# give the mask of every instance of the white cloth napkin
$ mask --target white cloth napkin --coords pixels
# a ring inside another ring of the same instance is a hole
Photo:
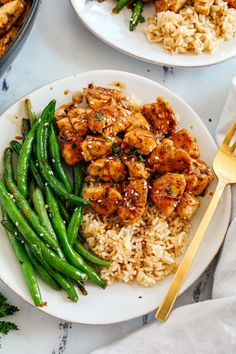
[[[156,321],[118,341],[95,351],[91,354],[139,354],[143,353],[152,354],[191,354],[195,353],[200,354],[236,354],[236,220],[235,216],[236,212],[236,188],[233,188],[233,207],[231,221],[215,272],[211,300],[183,306],[174,310],[167,322],[160,323]],[[236,76],[232,81],[232,85],[225,106],[223,110],[217,130],[216,137],[218,143],[222,141],[232,121],[236,119]]]

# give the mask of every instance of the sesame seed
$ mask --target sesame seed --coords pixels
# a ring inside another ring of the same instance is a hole
[[[16,235],[18,235],[18,233],[16,232],[13,233]]]
[[[16,223],[15,223],[17,227],[19,224],[17,221]]]
[[[43,237],[43,233],[40,233],[40,236]]]
[[[49,125],[50,124],[46,122],[44,125],[44,127],[48,127]]]
[[[52,159],[52,162],[55,163],[55,159]]]

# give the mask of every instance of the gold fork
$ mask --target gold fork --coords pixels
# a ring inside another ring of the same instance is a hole
[[[233,156],[236,148],[236,141],[230,145],[231,142],[236,130],[236,121],[235,121],[228,132],[218,151],[213,163],[213,168],[218,179],[218,183],[215,191],[210,203],[192,240],[179,266],[168,291],[163,301],[156,312],[156,319],[164,321],[168,318],[186,276],[189,270],[210,222],[226,185],[236,183],[236,157]]]

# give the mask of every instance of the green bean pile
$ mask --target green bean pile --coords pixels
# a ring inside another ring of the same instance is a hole
[[[54,99],[47,105],[38,120],[32,109],[31,103],[28,98],[25,102],[29,119],[22,119],[21,129],[23,140],[22,144],[15,140],[10,142],[10,146],[5,149],[3,159],[3,177],[0,181],[0,202],[3,218],[2,223],[14,253],[19,263],[29,292],[35,305],[43,306],[47,303],[43,301],[37,277],[40,277],[48,286],[57,291],[64,289],[70,299],[76,303],[78,300],[76,285],[83,295],[87,294],[83,281],[90,280],[104,289],[106,285],[94,267],[110,267],[110,262],[99,258],[88,250],[83,243],[83,238],[79,233],[83,212],[83,207],[89,203],[82,198],[83,190],[83,174],[81,165],[74,166],[72,170],[73,180],[73,185],[61,160],[60,147],[54,122],[55,104]],[[16,168],[13,167],[13,156],[14,152],[18,157]]]
[[[113,9],[113,13],[119,13],[125,6],[130,5],[132,6],[132,13],[130,19],[129,25],[129,29],[130,31],[134,31],[139,23],[143,23],[145,20],[145,19],[142,14],[144,5],[144,2],[141,0],[118,0],[118,1],[115,8]]]

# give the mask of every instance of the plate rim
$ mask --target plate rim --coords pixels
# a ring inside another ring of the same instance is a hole
[[[129,72],[109,69],[103,69],[101,70],[91,70],[83,72],[76,73],[62,77],[39,87],[31,91],[27,94],[18,99],[12,104],[0,115],[0,120],[2,115],[6,116],[9,115],[8,112],[14,106],[19,103],[32,94],[34,94],[38,91],[47,87],[51,88],[50,87],[63,81],[78,78],[82,75],[93,75],[97,73],[108,75],[114,73],[117,75],[127,75],[136,78],[144,80],[153,84],[157,87],[159,87],[169,93],[183,105],[188,108],[191,112],[198,120],[198,124],[202,126],[207,132],[211,141],[217,149],[217,146],[212,136],[199,116],[191,106],[181,97],[175,93],[164,86],[155,81],[144,76]],[[100,323],[92,321],[82,322],[78,321],[71,321],[71,319],[53,313],[48,311],[48,307],[41,308],[36,306],[28,299],[25,296],[18,294],[16,290],[11,288],[8,284],[6,280],[0,278],[6,286],[18,296],[32,306],[45,313],[56,318],[67,321],[80,324],[91,325],[106,325],[124,322],[132,319],[140,317],[146,314],[146,312],[142,312],[137,316],[132,316],[126,319],[118,320],[110,320],[106,322]],[[227,220],[225,220],[226,225],[225,228],[225,232],[221,242],[218,248],[213,255],[209,261],[206,267],[198,276],[193,278],[187,286],[182,286],[181,290],[178,295],[179,296],[185,291],[194,283],[210,264],[219,251],[224,241],[227,231],[230,220],[231,212],[232,208],[231,201],[231,190],[229,186],[224,193],[228,193],[227,198],[228,198],[227,211]],[[151,309],[148,313],[151,313],[155,309]]]
[[[216,58],[216,59],[209,63],[205,64],[204,63],[200,64],[184,64],[166,63],[162,61],[154,60],[143,57],[141,57],[138,55],[134,53],[119,47],[119,46],[113,43],[92,29],[77,10],[76,11],[75,5],[75,1],[77,0],[69,0],[72,7],[77,16],[86,29],[89,30],[93,35],[106,44],[122,53],[127,55],[131,57],[150,64],[170,67],[183,68],[200,68],[213,66],[224,62],[234,58],[236,57],[236,49],[234,54],[230,54],[223,59],[219,56],[219,59]],[[197,55],[201,55],[199,54],[195,54],[197,59]]]

